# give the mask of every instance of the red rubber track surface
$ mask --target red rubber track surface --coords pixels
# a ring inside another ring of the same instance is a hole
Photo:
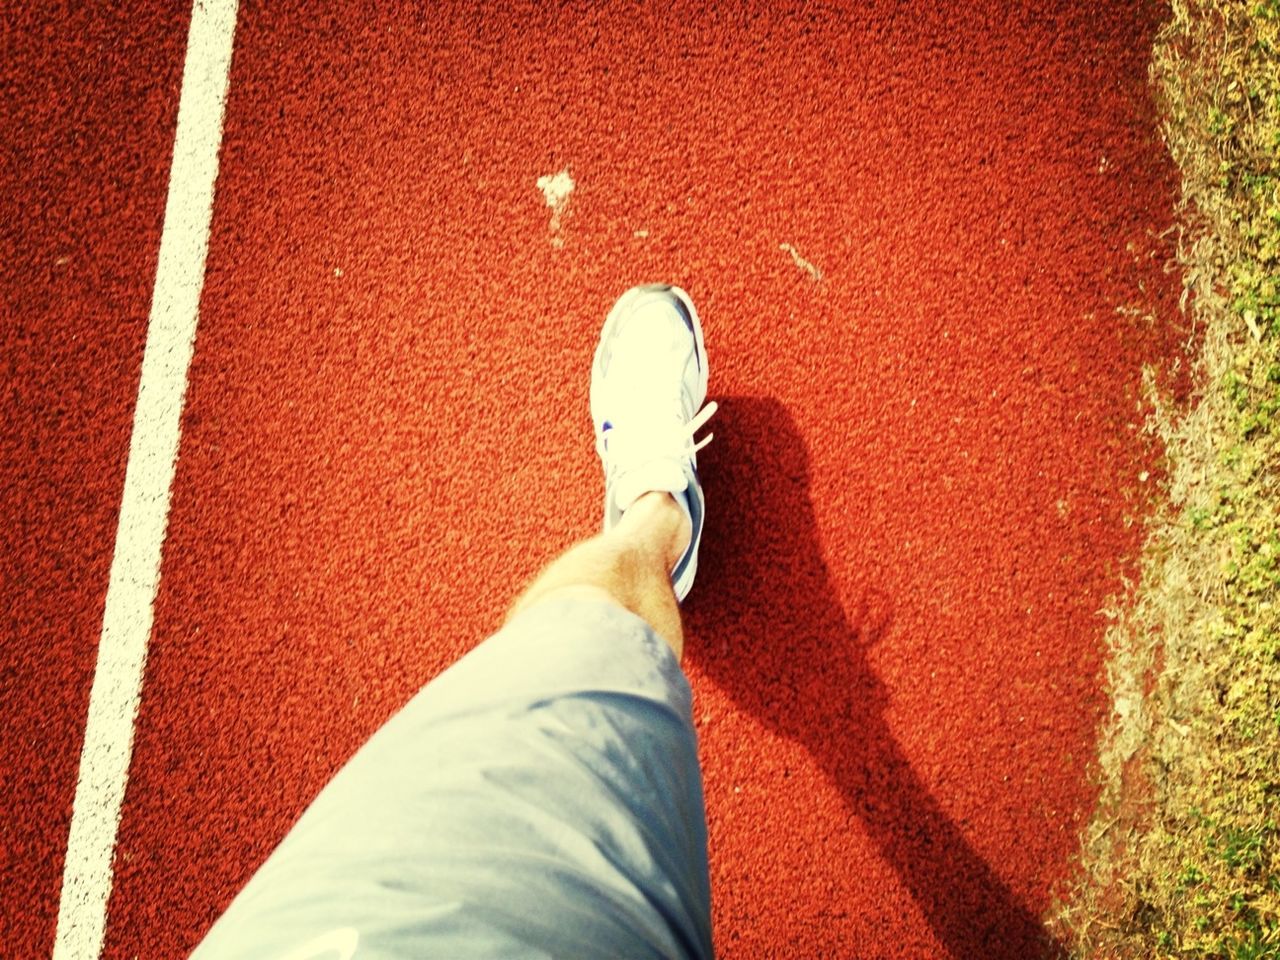
[[[1184,336],[1168,261],[1175,182],[1156,131],[1145,73],[1159,6],[985,1],[935,8],[874,0],[851,9],[815,4],[445,4],[423,13],[372,4],[245,4],[240,12],[208,266],[160,592],[110,906],[107,957],[179,957],[191,948],[342,762],[425,682],[497,627],[507,604],[550,555],[597,528],[602,490],[587,409],[590,356],[608,306],[632,283],[667,279],[690,290],[707,328],[716,439],[699,457],[709,511],[697,585],[686,605],[687,650],[706,779],[717,948],[723,956],[1024,957],[1053,955],[1037,919],[1067,876],[1096,793],[1088,783],[1104,712],[1102,607],[1132,569],[1158,453],[1140,435],[1140,369],[1172,363]],[[577,185],[556,231],[535,180],[567,167]],[[87,659],[68,655],[55,681],[84,698]],[[19,548],[35,610],[54,577]],[[67,522],[32,491],[19,508],[45,527]],[[113,487],[94,492],[92,510],[114,518],[122,460]],[[111,359],[135,377],[141,332]],[[145,304],[155,251],[129,290]],[[84,421],[70,439],[99,448],[99,428]],[[111,399],[126,411],[136,380],[120,381]]]
[[[109,573],[163,216],[189,11],[173,4],[7,4],[0,50],[0,340],[0,611],[0,708],[4,733],[0,743],[0,957],[46,956],[51,945],[81,743]]]

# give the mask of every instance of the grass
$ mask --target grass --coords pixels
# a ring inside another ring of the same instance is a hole
[[[1180,259],[1185,291],[1183,301],[1199,332],[1195,399],[1180,408],[1162,391],[1154,371],[1146,372],[1147,395],[1155,411],[1147,426],[1162,439],[1169,463],[1164,505],[1149,524],[1139,580],[1111,613],[1109,682],[1116,709],[1099,753],[1103,789],[1098,809],[1084,836],[1081,877],[1053,919],[1081,958],[1280,958],[1280,553],[1280,0],[1176,0],[1153,51],[1152,74],[1168,147],[1182,174]]]

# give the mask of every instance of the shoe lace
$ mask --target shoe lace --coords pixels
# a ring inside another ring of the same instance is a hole
[[[597,445],[603,455],[606,441],[611,462],[617,464],[637,464],[662,459],[682,459],[692,457],[714,439],[713,432],[695,443],[694,436],[709,420],[719,407],[713,400],[702,408],[692,419],[685,421],[682,413],[669,418],[644,415],[626,418],[602,432]]]

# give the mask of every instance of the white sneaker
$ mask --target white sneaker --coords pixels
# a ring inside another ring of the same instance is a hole
[[[688,294],[672,285],[648,285],[632,288],[619,299],[606,319],[593,362],[590,402],[598,452],[605,471],[604,530],[609,531],[638,497],[653,490],[686,495],[692,527],[691,543],[671,574],[678,602],[686,598],[695,578],[705,505],[697,473],[696,452],[712,440],[711,434],[695,445],[693,437],[718,408],[714,402],[703,408],[708,382],[707,356],[700,321]]]

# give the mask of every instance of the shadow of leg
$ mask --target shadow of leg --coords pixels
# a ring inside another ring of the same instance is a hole
[[[732,397],[721,400],[716,441],[702,455],[702,473],[715,479],[699,577],[715,583],[715,601],[688,609],[689,657],[742,708],[779,733],[800,743],[822,766],[923,912],[936,938],[952,957],[1015,960],[1065,957],[1063,947],[1051,939],[1040,922],[976,852],[915,773],[885,720],[886,693],[866,655],[890,627],[893,600],[876,589],[870,574],[856,608],[847,616],[825,564],[808,490],[807,453],[787,410],[773,398]],[[734,645],[716,639],[731,622]]]

